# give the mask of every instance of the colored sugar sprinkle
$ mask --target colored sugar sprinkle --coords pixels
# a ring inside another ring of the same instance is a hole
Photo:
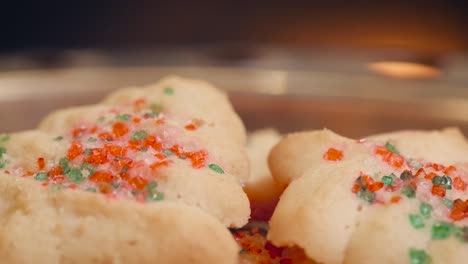
[[[367,189],[363,189],[358,192],[358,197],[372,204],[374,202],[376,195],[375,193]]]
[[[2,158],[5,153],[6,155],[7,151],[5,147],[0,147],[0,158]]]
[[[431,215],[433,208],[430,204],[422,202],[421,204],[420,202],[419,210],[421,214],[422,215],[426,218],[429,218]]]
[[[47,172],[39,172],[35,175],[34,179],[40,181],[47,181],[48,179]]]
[[[55,190],[64,188],[104,194],[109,198],[118,199],[127,198],[141,202],[146,201],[150,202],[164,200],[166,195],[158,189],[160,182],[166,180],[158,173],[162,168],[170,166],[175,162],[175,158],[183,159],[194,169],[207,167],[218,173],[225,173],[219,165],[206,163],[210,156],[207,151],[197,146],[199,142],[191,140],[185,145],[175,142],[178,136],[167,135],[172,133],[176,135],[186,128],[170,125],[170,131],[160,129],[152,133],[144,129],[149,124],[143,121],[151,118],[147,111],[160,115],[156,121],[157,126],[165,123],[158,120],[167,120],[173,123],[169,118],[162,113],[160,105],[152,104],[150,108],[144,99],[132,104],[135,110],[128,113],[119,113],[117,109],[112,109],[98,119],[107,122],[90,124],[83,123],[54,139],[67,146],[64,156],[57,159],[40,157],[36,157],[37,165],[34,171],[29,171],[24,168],[18,167],[18,174],[24,177],[30,176],[40,182],[42,186],[48,186]],[[4,168],[9,161],[0,159],[0,168]],[[0,156],[5,157],[6,148],[0,146]]]
[[[400,179],[404,181],[410,180],[414,178],[411,172],[406,170],[406,172],[405,170],[402,174],[401,172]]]
[[[118,120],[123,121],[127,121],[131,119],[131,115],[129,114],[122,114],[120,115],[121,114],[115,116],[117,117],[114,117]]]
[[[132,134],[132,139],[135,140],[144,140],[147,136],[147,132],[144,130],[140,130],[135,132]]]
[[[162,106],[159,104],[154,103],[150,105],[150,109],[151,109],[153,113],[158,114],[162,111]]]
[[[442,204],[449,208],[453,208],[454,206],[454,202],[452,200],[445,198],[441,200]]]
[[[168,95],[172,95],[174,94],[174,90],[170,87],[166,87],[165,89],[164,87],[164,94]]]
[[[173,152],[171,150],[165,149],[167,150],[163,150],[162,153],[168,157],[173,155]]]
[[[431,262],[431,257],[423,250],[422,250],[411,248],[409,251],[410,263],[413,264],[430,264]]]
[[[393,153],[397,154],[401,154],[400,153],[396,148],[394,145],[389,142],[388,141],[385,145],[385,146],[387,149],[388,150]]]
[[[149,191],[150,190],[156,189],[158,185],[156,182],[153,181],[149,183],[146,185],[146,187]]]
[[[425,226],[424,222],[421,216],[412,214],[410,214],[409,217],[410,222],[413,227],[417,229],[422,228]]]
[[[10,135],[5,135],[0,138],[0,142],[6,142],[10,140]]]
[[[450,236],[451,230],[452,229],[451,224],[443,222],[439,222],[441,223],[437,223],[432,226],[432,239],[437,240],[442,240],[446,239]]]
[[[415,187],[413,186],[409,186],[407,185],[403,187],[401,191],[402,194],[409,198],[414,198],[416,194],[415,189]]]
[[[393,182],[393,178],[390,176],[383,176],[382,178],[382,182],[383,182],[385,186],[391,186]]]
[[[8,165],[9,161],[7,160],[4,160],[0,161],[0,169],[3,169],[4,168]]]
[[[343,152],[334,148],[329,148],[325,154],[323,156],[324,159],[330,161],[341,161],[343,158]]]
[[[221,167],[216,164],[209,164],[209,168],[214,171],[220,174],[223,174],[224,172],[224,171]]]
[[[159,192],[155,192],[157,193],[151,193],[147,195],[146,200],[149,201],[159,201],[164,200],[164,194]]]

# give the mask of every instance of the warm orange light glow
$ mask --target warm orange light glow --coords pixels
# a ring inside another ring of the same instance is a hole
[[[394,78],[407,79],[424,79],[436,77],[440,75],[440,70],[434,67],[427,65],[416,63],[407,62],[389,61],[382,61],[368,64],[368,68],[375,73],[383,75]]]

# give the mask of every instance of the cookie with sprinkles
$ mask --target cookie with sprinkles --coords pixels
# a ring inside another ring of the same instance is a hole
[[[183,219],[188,220],[191,213],[194,218],[207,218],[211,215],[220,222],[215,229],[221,226],[240,227],[247,223],[250,213],[249,202],[241,187],[249,175],[248,160],[244,149],[245,139],[245,130],[242,123],[233,110],[225,94],[205,82],[174,77],[168,77],[156,84],[145,87],[119,90],[108,96],[101,104],[71,108],[57,111],[45,118],[37,130],[25,131],[2,136],[0,143],[0,183],[4,177],[18,185],[20,190],[39,187],[43,189],[44,195],[38,190],[24,199],[27,208],[36,194],[38,199],[47,199],[44,203],[45,210],[56,210],[56,202],[50,202],[49,193],[54,197],[65,195],[76,198],[76,203],[81,203],[81,197],[87,197],[88,206],[93,206],[90,200],[103,201],[117,208],[125,205],[150,211],[148,215],[137,215],[120,223],[129,222],[128,232],[147,223],[154,218],[156,226],[159,218],[155,215],[163,214],[168,207],[170,217],[177,217],[177,212],[186,208],[191,208]],[[171,233],[171,226],[166,224],[166,233],[160,228],[158,232],[134,243],[145,245],[153,244],[160,249],[159,254],[178,254],[179,248],[174,245],[173,251],[159,243],[169,236],[174,236],[174,241],[192,243],[188,248],[194,249],[193,240],[185,238],[191,228],[205,228],[201,223],[192,227],[183,225],[178,219],[174,224],[175,233]],[[230,242],[220,235],[219,242],[215,239],[210,243],[221,243],[222,247],[231,248]],[[118,262],[128,262],[129,258],[118,255],[108,258]],[[11,239],[5,240],[3,244],[13,243],[21,233],[11,233]],[[107,262],[97,257],[101,253],[94,252],[88,257],[99,259],[96,263]],[[95,210],[86,215],[94,219],[101,213]],[[57,203],[66,211],[73,201],[70,197],[70,202],[65,204]],[[112,230],[117,232],[116,236],[128,237],[119,233],[117,223]],[[31,233],[37,236],[44,230],[39,228]],[[31,216],[30,221],[43,217],[39,214]],[[20,209],[13,207],[4,213],[15,212]],[[24,218],[22,228],[26,228],[28,218]],[[209,215],[203,217],[201,212],[194,212],[200,209]],[[72,215],[62,215],[72,222]],[[101,211],[106,212],[105,205],[101,203]],[[50,257],[53,251],[43,253]],[[208,251],[199,255],[214,254]],[[71,246],[72,240],[63,247]],[[63,239],[59,233],[56,239]],[[103,221],[113,221],[104,217]],[[142,224],[137,223],[142,216]],[[95,239],[105,239],[97,235]]]
[[[288,179],[290,183],[283,194],[270,222],[269,238],[275,246],[296,245],[304,249],[309,257],[321,263],[464,263],[468,255],[468,194],[466,187],[468,180],[468,166],[462,161],[468,161],[467,142],[459,131],[452,129],[437,131],[408,131],[376,136],[361,140],[353,140],[337,135],[330,131],[313,131],[289,136],[288,142],[296,149],[302,144],[302,155],[283,150],[288,146],[282,141],[271,154],[270,161],[277,159],[276,155],[295,155],[292,165],[282,164],[283,173],[291,165],[292,175],[280,175],[284,179]]]

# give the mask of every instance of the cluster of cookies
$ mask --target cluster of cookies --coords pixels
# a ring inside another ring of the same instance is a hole
[[[247,138],[245,128],[224,94],[206,82],[169,77],[154,85],[117,90],[99,104],[60,110],[46,117],[36,130],[0,135],[0,258],[5,263],[301,263],[462,263],[468,258],[468,164],[464,155],[468,152],[468,143],[457,129],[428,132],[402,132],[373,136],[360,140],[349,139],[325,130],[292,134],[283,138],[273,130],[257,131]],[[255,221],[269,221],[269,227]]]

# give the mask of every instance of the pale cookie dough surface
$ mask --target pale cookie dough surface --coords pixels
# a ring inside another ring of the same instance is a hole
[[[114,263],[237,263],[238,248],[227,229],[214,218],[196,208],[177,203],[166,202],[149,204],[142,204],[129,201],[117,201],[107,199],[103,196],[84,192],[68,190],[57,190],[43,187],[29,180],[0,173],[0,254],[2,263]]]
[[[256,220],[269,220],[281,194],[282,190],[272,177],[267,162],[267,157],[272,147],[280,141],[281,135],[275,130],[270,128],[254,131],[248,135],[247,148],[247,152],[250,160],[251,168],[250,178],[245,184],[244,189],[250,201],[252,210],[251,217]]]
[[[302,156],[297,154],[292,165],[282,164],[285,171],[291,166],[293,173],[288,177],[295,178],[284,192],[270,222],[269,238],[277,246],[291,246],[296,245],[304,249],[308,256],[320,263],[463,263],[468,249],[468,193],[466,187],[468,180],[468,171],[465,164],[454,164],[463,161],[463,157],[453,155],[449,153],[462,153],[467,143],[460,139],[460,134],[449,129],[438,132],[408,132],[387,134],[388,142],[383,136],[358,141],[344,138],[329,131],[319,131],[307,132],[290,136],[288,140],[293,147],[304,146],[301,150],[306,154]],[[454,141],[459,143],[452,144],[453,152],[447,150],[444,145]],[[429,158],[439,158],[447,163],[431,162]],[[442,156],[435,154],[439,149],[446,151],[447,155]],[[282,155],[278,148],[272,155]],[[283,142],[278,145],[285,149],[287,145]],[[431,141],[438,144],[427,145]],[[288,155],[295,154],[290,150]],[[412,152],[412,156],[404,151]],[[298,166],[303,169],[294,170]]]

